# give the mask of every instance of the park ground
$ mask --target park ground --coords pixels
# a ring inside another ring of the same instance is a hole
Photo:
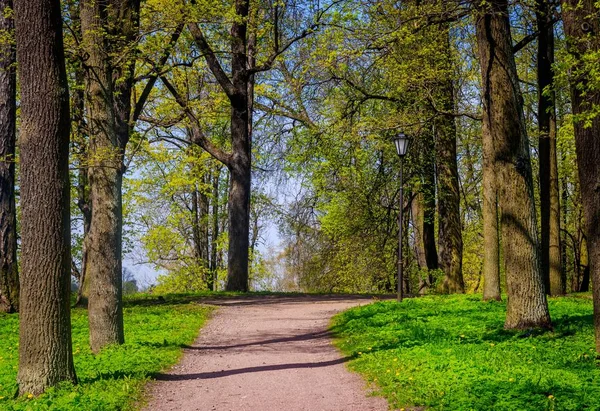
[[[137,296],[128,300],[125,312],[127,344],[107,349],[94,357],[87,346],[87,319],[85,310],[73,310],[74,359],[79,379],[79,386],[65,384],[39,397],[14,399],[18,358],[18,316],[0,315],[0,410],[65,410],[178,409],[353,410],[418,409],[457,410],[561,410],[600,409],[600,370],[593,346],[592,303],[588,294],[549,299],[554,328],[550,331],[504,331],[503,326],[505,303],[482,302],[479,295],[433,296],[406,300],[400,304],[394,301],[377,301],[365,296],[265,295],[216,296],[206,295]],[[331,338],[339,350],[332,349]]]

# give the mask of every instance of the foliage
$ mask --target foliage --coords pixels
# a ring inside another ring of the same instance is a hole
[[[450,409],[505,410],[569,410],[596,409],[600,403],[600,372],[594,351],[592,304],[591,298],[571,298],[550,299],[549,305],[555,327],[552,332],[540,333],[532,331],[507,331],[503,329],[506,304],[495,302],[482,302],[479,295],[431,296],[397,302],[381,302],[347,311],[334,318],[333,327],[337,344],[348,357],[350,368],[359,372],[375,387],[375,391],[388,399],[393,408],[421,406],[434,410]]]
[[[0,341],[0,410],[92,410],[105,411],[126,409],[142,399],[144,385],[150,378],[176,362],[179,358],[183,347],[193,342],[199,329],[210,314],[212,308],[196,303],[170,298],[161,304],[155,296],[138,299],[134,296],[127,300],[124,312],[126,344],[107,348],[97,355],[91,353],[88,340],[89,331],[86,310],[76,309],[72,311],[74,361],[80,385],[63,384],[36,398],[23,397],[17,400],[12,399],[17,390],[16,379],[18,356],[18,316],[0,314],[0,333],[3,337]]]

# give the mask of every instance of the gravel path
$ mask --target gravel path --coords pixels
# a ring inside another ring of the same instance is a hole
[[[389,407],[384,399],[368,395],[366,384],[359,376],[348,371],[340,354],[332,345],[327,329],[331,317],[341,310],[371,302],[370,298],[329,296],[323,297],[301,296],[297,297],[256,297],[247,299],[211,300],[205,303],[220,305],[218,311],[202,330],[194,345],[186,350],[182,361],[166,374],[160,374],[150,388],[151,399],[145,409],[149,411],[178,410],[225,411],[385,411]]]

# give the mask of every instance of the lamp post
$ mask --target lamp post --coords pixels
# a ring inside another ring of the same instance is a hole
[[[402,285],[403,281],[403,271],[402,248],[403,218],[403,161],[404,157],[407,153],[410,141],[410,137],[409,137],[403,133],[399,133],[394,137],[394,141],[397,153],[400,159],[400,180],[399,203],[399,234],[398,238],[399,242],[398,251],[397,276],[398,283],[397,292],[397,298],[400,303],[403,298],[403,289]]]

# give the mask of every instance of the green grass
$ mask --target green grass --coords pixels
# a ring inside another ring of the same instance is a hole
[[[142,399],[144,384],[156,373],[177,362],[185,345],[192,343],[201,327],[209,315],[211,308],[172,296],[160,301],[155,297],[146,296],[141,299],[133,297],[126,302],[124,313],[126,344],[108,348],[94,356],[89,349],[87,313],[84,309],[72,310],[73,341],[74,359],[79,385],[64,384],[37,398],[28,398],[13,399],[17,390],[16,379],[18,360],[18,315],[0,314],[0,410],[68,410],[105,411],[130,409]]]
[[[386,397],[394,409],[418,407],[437,410],[600,410],[600,369],[594,350],[591,300],[584,298],[567,298],[551,299],[549,303],[554,326],[553,332],[507,331],[503,329],[506,304],[495,302],[483,303],[478,295],[462,296],[436,296],[405,300],[401,304],[389,301],[356,308],[340,314],[334,318],[333,327],[338,347],[350,357],[349,367],[365,376],[377,393]]]

